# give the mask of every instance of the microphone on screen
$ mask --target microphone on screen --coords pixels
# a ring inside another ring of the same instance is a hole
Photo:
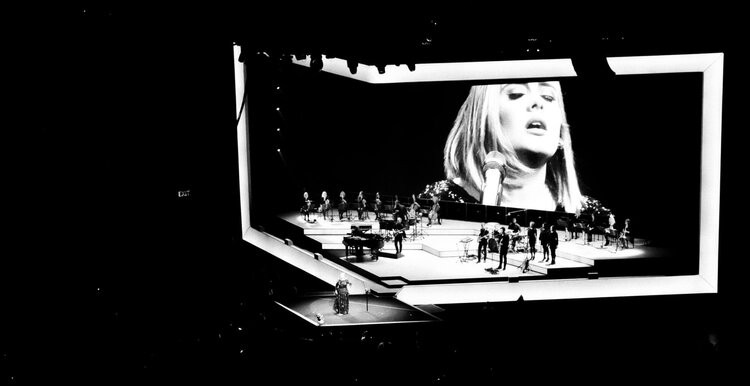
[[[502,194],[502,187],[503,181],[506,175],[506,159],[504,155],[497,151],[490,151],[486,156],[483,166],[483,170],[485,178],[485,182],[481,200],[482,205],[489,205],[496,206],[500,205]]]

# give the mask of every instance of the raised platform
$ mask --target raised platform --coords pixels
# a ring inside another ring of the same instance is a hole
[[[381,297],[370,295],[350,295],[349,300],[349,313],[345,315],[337,315],[333,308],[334,296],[317,296],[303,297],[275,303],[282,309],[296,316],[302,321],[317,327],[328,327],[352,325],[377,325],[397,323],[425,323],[441,321],[440,319],[423,310],[400,301],[392,297]]]
[[[317,216],[314,222],[309,222],[297,213],[290,213],[279,216],[279,220],[288,228],[297,229],[288,233],[297,235],[299,243],[340,264],[345,264],[373,280],[378,280],[387,287],[398,287],[409,284],[422,284],[476,281],[502,281],[511,278],[522,280],[550,278],[585,278],[593,273],[600,275],[602,263],[615,261],[619,263],[638,260],[658,259],[669,255],[667,250],[642,245],[624,249],[602,245],[602,240],[584,244],[583,238],[565,241],[565,231],[558,231],[559,242],[555,266],[540,262],[542,258],[541,246],[537,244],[537,253],[529,265],[530,270],[523,274],[519,268],[530,255],[525,252],[512,252],[507,255],[508,263],[505,271],[490,272],[486,269],[498,266],[499,253],[489,253],[486,261],[477,263],[476,257],[478,244],[477,239],[480,223],[458,220],[444,219],[440,225],[426,226],[425,220],[407,230],[401,254],[396,256],[394,242],[386,242],[377,259],[366,248],[363,256],[345,256],[343,238],[354,225],[366,228],[370,232],[387,236],[387,232],[371,214],[371,220],[359,221],[340,221],[334,211],[333,221]],[[504,224],[491,223],[489,227],[508,226]]]

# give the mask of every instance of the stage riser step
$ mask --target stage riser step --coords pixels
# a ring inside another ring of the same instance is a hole
[[[561,250],[557,250],[556,255],[563,258],[583,264],[589,265],[590,266],[594,266],[596,261],[596,260],[576,255],[567,253],[565,251]]]

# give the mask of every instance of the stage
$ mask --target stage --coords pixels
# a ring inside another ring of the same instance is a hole
[[[427,312],[391,297],[382,297],[364,294],[366,295],[350,295],[349,302],[349,313],[345,315],[337,315],[333,308],[334,296],[306,296],[281,302],[277,300],[276,305],[295,315],[301,320],[314,326],[323,327],[328,327],[354,325],[377,325],[399,323],[423,323],[440,321],[440,319]]]
[[[487,259],[480,262],[476,259],[478,246],[477,237],[481,223],[443,218],[441,224],[426,225],[426,219],[418,219],[406,232],[407,236],[403,241],[402,253],[396,256],[394,243],[386,238],[383,248],[375,253],[367,248],[358,256],[346,252],[343,243],[344,236],[351,232],[352,226],[358,226],[368,233],[383,235],[387,237],[388,233],[373,216],[362,221],[351,219],[340,220],[336,211],[327,220],[316,214],[307,222],[299,213],[287,213],[279,216],[286,233],[293,236],[295,243],[323,256],[388,288],[396,289],[406,285],[497,281],[581,278],[604,275],[616,276],[620,272],[629,275],[633,274],[632,266],[643,272],[643,266],[670,256],[668,250],[645,245],[646,241],[637,239],[634,244],[625,249],[612,243],[606,246],[603,238],[586,242],[583,236],[566,241],[566,231],[557,231],[559,242],[555,264],[542,263],[541,245],[537,244],[535,259],[529,261],[529,270],[524,273],[520,268],[530,255],[523,250],[508,252],[506,270],[488,271],[499,266],[499,253],[488,252]],[[488,228],[507,227],[507,224],[487,223]]]

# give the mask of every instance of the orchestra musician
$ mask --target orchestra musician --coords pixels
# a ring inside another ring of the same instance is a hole
[[[407,211],[406,207],[402,204],[400,202],[397,195],[395,195],[395,197],[393,209],[393,213],[394,219],[400,217],[404,222],[407,218]]]
[[[379,192],[376,192],[374,209],[376,217],[376,220],[380,220],[380,213],[382,206],[382,201],[381,201]]]
[[[614,237],[616,235],[616,231],[615,227],[616,223],[615,216],[613,213],[610,213],[609,218],[609,226],[606,230],[605,241],[604,247],[605,246],[609,245],[610,241],[609,240],[610,236]]]
[[[412,202],[409,209],[408,215],[409,223],[411,224],[413,219],[415,224],[416,223],[417,215],[419,212],[421,207],[420,206],[416,199],[416,198],[414,194],[412,194]]]
[[[510,234],[511,243],[510,248],[511,252],[515,252],[515,247],[517,242],[521,237],[521,227],[517,222],[517,218],[513,217],[509,226],[508,227]]]
[[[574,219],[572,228],[571,229],[571,233],[570,235],[571,239],[577,239],[579,236],[578,232],[582,229],[581,218],[581,214],[580,209],[576,214]]]
[[[630,240],[631,229],[630,225],[631,221],[629,218],[625,220],[623,228],[620,234],[619,241],[621,242],[622,248],[627,248],[628,246],[628,240]]]
[[[366,208],[366,201],[364,197],[363,191],[360,191],[357,198],[357,206],[358,218],[359,220],[363,220],[363,213],[365,212]]]
[[[358,227],[360,226],[354,226],[351,232],[351,236],[354,237],[364,237],[364,232]],[[360,257],[363,253],[363,245],[361,244],[356,244],[355,249],[355,255]]]
[[[321,203],[319,207],[318,206],[318,211],[322,213],[323,215],[324,220],[326,219],[327,213],[330,209],[330,201],[328,198],[327,192],[326,191],[322,191],[321,198]]]
[[[405,231],[405,226],[402,220],[402,217],[396,217],[396,223],[394,226],[394,245],[396,249],[396,256],[400,256],[402,249],[402,242],[404,237],[406,236]]]
[[[478,237],[478,244],[477,263],[479,263],[483,256],[484,263],[486,262],[488,241],[489,235],[489,231],[485,228],[485,224],[481,222]],[[482,252],[484,253],[482,256]]]
[[[303,204],[301,208],[301,211],[304,217],[305,221],[310,221],[310,212],[312,208],[312,202],[309,198],[308,192],[305,191],[303,194]]]
[[[348,205],[348,204],[345,198],[346,193],[342,190],[340,193],[340,201],[338,205],[339,218],[341,222],[342,220],[343,222],[343,218],[347,211]],[[347,214],[347,218],[348,220],[348,216]]]
[[[428,215],[428,222],[427,226],[431,226],[434,221],[437,221],[438,224],[441,224],[440,210],[439,197],[437,196],[432,196],[433,205]]]
[[[590,218],[589,220],[587,225],[586,223],[585,242],[590,244],[593,240],[593,232],[595,229],[596,225],[596,218],[594,213],[593,212],[590,214]]]

